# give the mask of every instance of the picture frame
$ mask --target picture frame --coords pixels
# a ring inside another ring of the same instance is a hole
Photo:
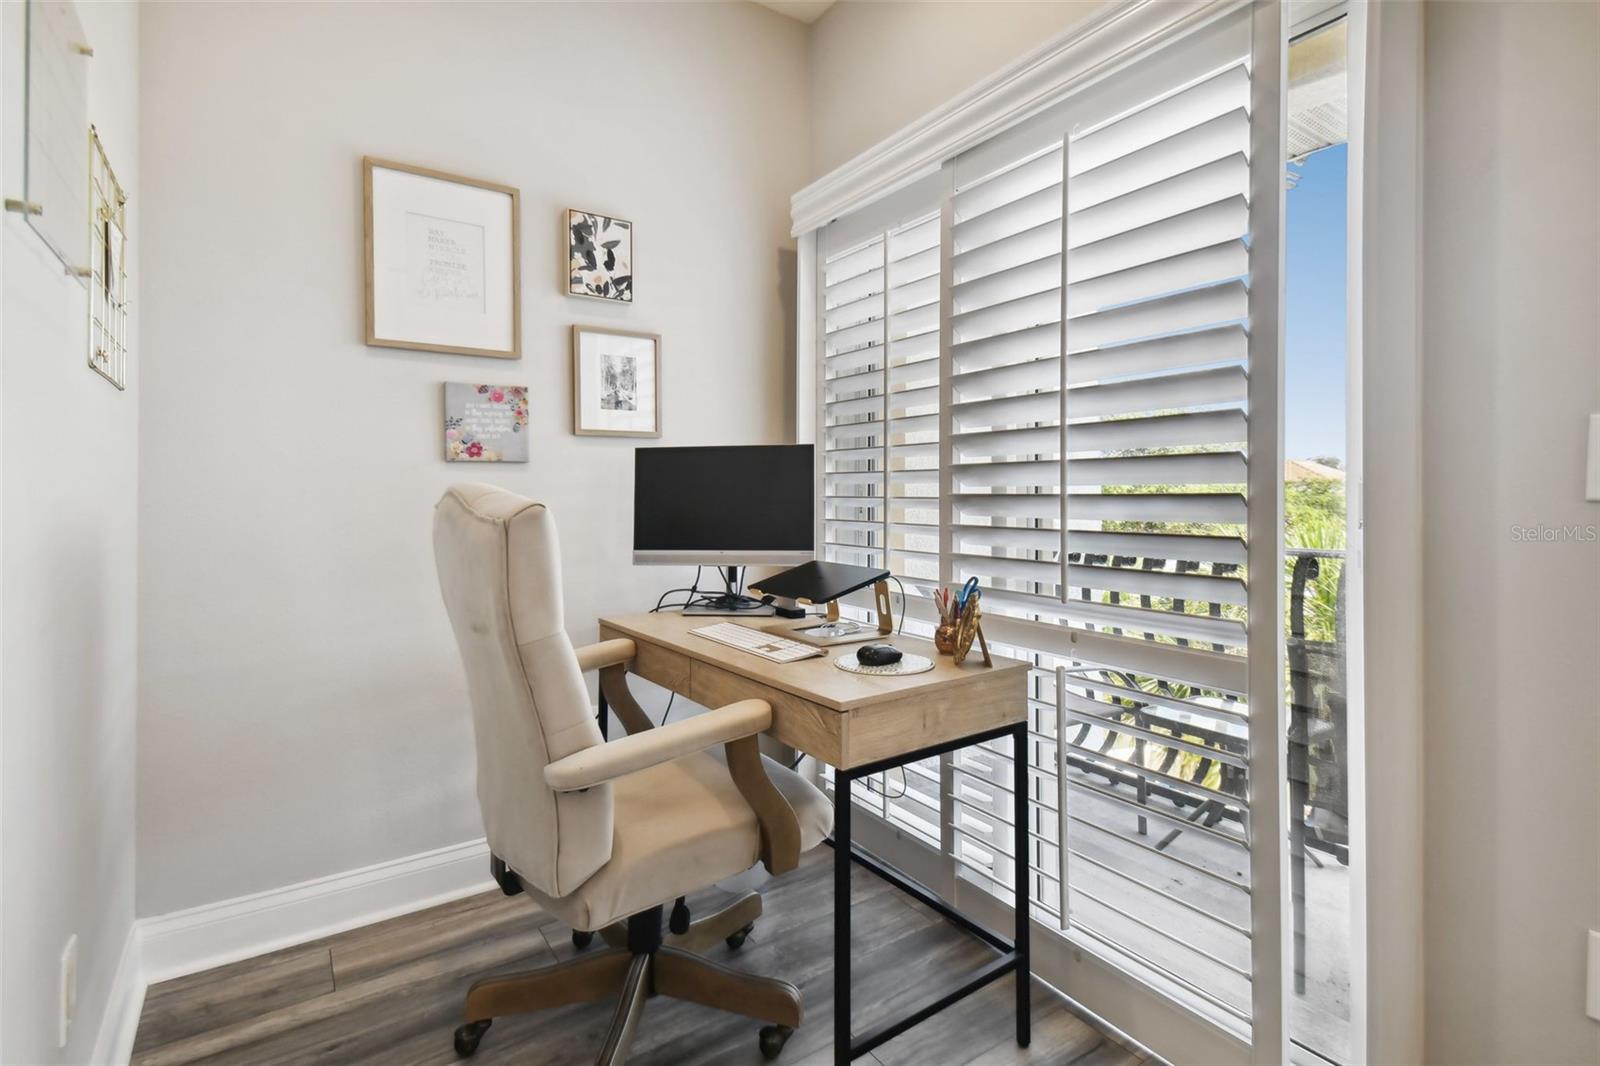
[[[530,457],[529,392],[526,386],[445,382],[441,390],[443,400],[442,439],[445,462],[486,462],[527,463]]]
[[[363,161],[366,344],[370,346],[511,359],[521,358],[520,271],[520,192],[516,187],[366,155]]]
[[[631,221],[604,214],[569,208],[565,213],[567,241],[567,294],[614,303],[632,304],[634,297],[635,247],[634,243],[635,227]]]
[[[576,324],[572,326],[573,403],[573,433],[582,436],[657,437],[661,436],[661,339],[658,334]]]

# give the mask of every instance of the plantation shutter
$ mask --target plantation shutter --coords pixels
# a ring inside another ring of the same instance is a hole
[[[922,182],[827,233],[821,260],[823,363],[821,438],[824,442],[823,559],[888,569],[905,580],[938,580],[941,224],[936,182]],[[941,777],[937,759],[868,779],[854,794],[857,804],[932,847],[940,846]]]
[[[940,329],[940,217],[936,212],[887,234],[889,301],[889,408],[887,465],[890,472],[889,528],[886,536],[891,550],[886,567],[904,578],[938,580]]]
[[[953,166],[949,344],[950,351],[949,576],[953,584],[975,576],[982,586],[985,610],[1036,618],[1038,603],[1059,601],[1062,551],[1060,380],[1062,157],[1060,142],[1040,147],[1030,142],[1014,148],[1006,144]],[[952,857],[961,875],[994,894],[1010,893],[1018,835],[1010,823],[1016,780],[1007,742],[956,752],[951,759]],[[1059,866],[1053,853],[1036,862],[1031,897],[1055,925],[1060,915]],[[1030,757],[1032,783],[1038,785],[1039,759]],[[1032,657],[1027,649],[1012,649],[1018,657]]]
[[[1282,454],[1277,375],[1281,183],[1281,70],[1253,79],[1253,62],[1283,59],[1276,43],[1254,56],[1254,18],[1280,32],[1275,6],[1241,5],[1105,74],[1046,109],[943,162],[937,212],[864,227],[851,215],[826,228],[820,265],[829,315],[844,305],[846,279],[877,269],[883,280],[859,283],[875,318],[844,315],[826,324],[824,389],[844,400],[844,367],[869,368],[854,408],[826,409],[828,557],[886,566],[904,577],[981,585],[986,631],[997,652],[1030,662],[1027,776],[1017,781],[1009,740],[961,750],[919,773],[921,815],[935,820],[920,836],[946,860],[956,902],[982,910],[1010,902],[1019,848],[1029,850],[1035,920],[1240,1041],[1259,1040],[1268,1060],[1283,1043],[1281,929],[1282,668],[1278,647]],[[872,505],[844,516],[844,476],[857,476]],[[871,432],[847,442],[834,410],[851,410]],[[910,582],[907,616],[926,625],[934,612]],[[1028,825],[1010,824],[1017,788],[1030,796]],[[851,345],[835,344],[836,331],[860,329]],[[883,817],[895,823],[894,804],[876,796]]]
[[[1068,585],[1084,600],[1101,602],[1103,623],[1127,631],[1238,647],[1245,636],[1243,623],[1210,608],[1244,607],[1246,439],[1247,338],[1249,78],[1245,55],[1220,73],[1069,138],[1067,156],[1067,380],[1069,520],[1084,519],[1069,539]],[[1205,616],[1187,614],[1188,604],[1206,604]]]
[[[986,607],[1024,610],[1039,598],[1059,599],[1061,535],[1060,512],[1060,365],[1062,158],[1059,144],[957,187],[953,201],[951,352],[952,420],[951,505],[952,582],[977,577],[985,589]]]
[[[825,556],[830,559],[866,566],[884,565],[885,479],[887,329],[884,237],[880,235],[828,257],[822,265],[822,376],[820,445],[824,450],[823,485],[823,529]]]

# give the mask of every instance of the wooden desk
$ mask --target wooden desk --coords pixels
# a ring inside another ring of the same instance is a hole
[[[773,709],[772,736],[835,768],[836,802],[832,844],[835,851],[835,1063],[842,1066],[1003,975],[1017,974],[1017,1044],[1026,1048],[1030,1035],[1028,919],[1030,873],[1026,840],[1015,849],[1015,936],[1010,941],[976,924],[912,879],[852,846],[850,790],[854,779],[988,740],[1012,737],[1017,782],[1027,782],[1028,664],[996,656],[990,668],[973,656],[959,667],[924,640],[897,636],[884,641],[934,660],[933,671],[900,677],[851,674],[836,668],[830,660],[854,647],[831,648],[825,656],[780,664],[694,634],[691,630],[718,620],[662,612],[600,619],[600,639],[629,638],[637,651],[627,670],[709,708],[749,698],[767,699]],[[956,978],[923,1006],[857,1037],[850,1027],[850,875],[854,861],[990,944],[1000,954],[976,973]],[[1015,826],[1027,826],[1028,789],[1013,789]]]
[[[745,698],[764,698],[773,706],[775,738],[829,765],[845,770],[905,753],[908,742],[925,748],[1026,719],[1026,663],[996,657],[994,667],[984,667],[976,654],[958,667],[949,657],[939,656],[930,641],[898,636],[884,642],[934,660],[934,670],[901,678],[851,674],[834,667],[830,658],[854,650],[854,645],[829,649],[827,656],[779,664],[691,633],[692,629],[724,620],[662,612],[601,619],[601,640],[627,636],[639,649],[629,671],[704,706],[714,707]]]

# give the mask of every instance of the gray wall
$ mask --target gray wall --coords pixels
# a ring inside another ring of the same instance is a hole
[[[833,5],[811,28],[812,177],[820,177],[1039,46],[1105,5],[1085,0],[975,0],[846,2]]]
[[[132,319],[133,358],[127,392],[120,392],[87,367],[86,287],[72,278],[20,216],[7,212],[0,221],[4,316],[0,344],[0,449],[4,459],[0,565],[4,595],[0,666],[4,737],[0,741],[0,998],[5,1014],[0,1061],[15,1063],[88,1062],[112,981],[133,920],[138,416],[142,391],[136,313]],[[88,64],[89,111],[133,206],[141,203],[137,114],[139,64],[136,9],[132,3],[78,4],[78,15],[96,56]],[[22,195],[24,5],[0,7],[0,75],[3,79],[3,182],[6,197]],[[65,1050],[57,1050],[57,977],[62,949],[74,933],[79,941],[78,1011]],[[129,217],[133,308],[140,298],[140,217],[136,206]],[[84,204],[51,202],[45,209],[83,219]]]
[[[572,436],[569,326],[587,322],[663,334],[664,436],[657,444],[768,443],[790,439],[794,276],[787,199],[808,177],[806,27],[751,4],[265,5],[143,5],[146,271],[144,403],[141,434],[139,914],[156,915],[480,837],[464,681],[438,593],[429,540],[432,506],[449,483],[486,479],[550,504],[562,531],[569,631],[577,642],[595,638],[599,613],[643,609],[687,571],[630,567],[633,440]],[[523,359],[515,362],[364,347],[360,157],[367,153],[509,183],[522,189]],[[440,461],[440,383],[447,380],[529,385],[533,463],[474,467]],[[564,295],[563,210],[569,206],[611,212],[636,222],[637,302],[628,308]]]
[[[1600,542],[1518,540],[1517,527],[1600,526],[1600,504],[1583,502],[1583,441],[1587,414],[1600,408],[1600,6],[1586,3],[1433,3],[1426,11],[1424,420],[1426,1032],[1428,1059],[1440,1063],[1600,1062],[1600,1024],[1583,1016],[1584,931],[1600,927],[1600,698],[1595,687],[1600,645]]]

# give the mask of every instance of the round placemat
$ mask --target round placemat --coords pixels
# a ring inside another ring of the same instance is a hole
[[[895,676],[916,674],[933,670],[934,662],[928,657],[904,652],[902,658],[894,663],[885,665],[864,665],[857,660],[855,651],[850,651],[840,655],[832,660],[837,668],[852,673],[883,676]]]

